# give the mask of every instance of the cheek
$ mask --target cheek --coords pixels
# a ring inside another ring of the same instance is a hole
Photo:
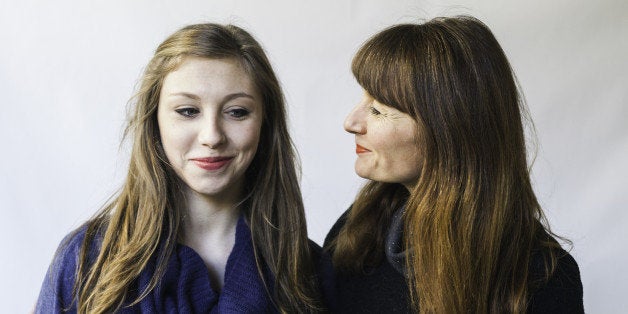
[[[390,158],[389,162],[393,164],[395,167],[402,168],[404,172],[417,172],[421,164],[421,159],[420,148],[415,136],[415,130],[412,128],[407,128],[389,135],[391,140],[385,143],[387,150],[390,154]]]
[[[398,155],[399,164],[403,166],[402,171],[409,177],[417,177],[420,171],[422,163],[422,159],[421,155],[420,150],[417,143],[413,140],[409,140],[404,143],[403,149],[399,149],[399,157]]]
[[[183,156],[186,150],[186,147],[189,147],[191,142],[194,138],[188,133],[190,133],[186,128],[178,127],[170,123],[165,123],[160,126],[160,136],[163,149],[170,163],[175,163],[177,158]]]
[[[375,147],[379,161],[384,163],[393,165],[399,162],[400,157],[403,157],[407,152],[407,144],[400,135],[399,133],[392,130],[385,130],[372,135],[374,135],[375,140],[373,143]]]
[[[238,128],[233,131],[234,136],[232,138],[238,147],[244,152],[251,155],[255,155],[259,141],[260,137],[260,128],[258,124],[254,123],[241,128]]]

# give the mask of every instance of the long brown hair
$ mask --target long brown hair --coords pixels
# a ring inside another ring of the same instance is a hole
[[[247,197],[243,211],[250,227],[260,276],[264,278],[261,265],[265,265],[274,277],[274,287],[268,287],[275,304],[281,312],[314,312],[320,309],[319,295],[310,253],[294,150],[287,128],[285,105],[280,85],[262,48],[252,36],[242,29],[231,25],[199,24],[188,26],[174,33],[159,46],[144,72],[139,89],[133,101],[134,110],[125,134],[132,135],[132,151],[127,177],[119,194],[88,223],[85,241],[82,246],[78,273],[76,278],[75,291],[78,295],[77,308],[80,313],[98,313],[114,311],[123,305],[137,303],[155,287],[165,270],[169,256],[173,253],[181,228],[183,196],[180,180],[169,166],[159,139],[159,132],[156,115],[161,87],[165,76],[179,65],[185,57],[191,56],[207,58],[232,58],[239,61],[255,83],[263,99],[263,119],[258,150],[245,175]],[[137,300],[125,300],[126,291],[152,257],[156,259],[155,275],[145,291],[141,291]],[[95,241],[103,241],[98,256],[90,259],[89,252]]]
[[[352,70],[359,84],[378,101],[411,115],[419,126],[417,136],[423,161],[419,164],[420,178],[412,191],[408,191],[400,184],[369,182],[358,195],[346,223],[333,244],[333,258],[335,266],[359,272],[363,267],[382,261],[383,241],[393,211],[405,204],[404,246],[410,254],[406,260],[407,280],[413,307],[425,312],[448,313],[525,312],[532,288],[538,283],[528,273],[531,256],[540,252],[544,258],[546,279],[552,274],[557,257],[557,247],[532,188],[526,156],[523,120],[526,112],[513,72],[503,51],[488,27],[474,17],[461,16],[435,19],[422,24],[404,24],[391,27],[373,36],[362,46],[353,59]]]

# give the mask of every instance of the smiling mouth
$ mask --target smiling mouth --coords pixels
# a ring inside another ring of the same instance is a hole
[[[206,158],[199,158],[191,159],[197,166],[201,168],[209,171],[213,171],[218,170],[224,167],[230,163],[233,159],[233,157],[210,157]]]
[[[356,143],[356,148],[355,150],[357,154],[366,153],[366,152],[370,152],[371,151],[367,149],[357,144]]]

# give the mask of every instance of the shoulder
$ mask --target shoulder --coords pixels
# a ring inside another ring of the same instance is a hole
[[[331,228],[324,240],[321,273],[324,298],[332,312],[339,313],[405,313],[409,311],[408,307],[409,301],[405,278],[400,274],[387,262],[383,262],[375,267],[370,267],[361,272],[356,273],[335,268],[330,255],[334,252],[333,243],[346,223],[351,207],[342,214]]]
[[[345,224],[349,213],[351,209],[351,207],[348,208],[338,219],[331,228],[326,237],[324,241],[324,245],[323,246],[324,248],[328,248],[330,244],[334,241]]]
[[[38,313],[43,310],[52,309],[66,309],[71,306],[73,299],[72,294],[78,268],[81,249],[86,236],[87,228],[88,224],[86,223],[68,234],[61,240],[46,274],[41,288],[36,307]],[[90,259],[96,256],[98,250],[94,245],[88,254]]]
[[[583,313],[583,289],[578,265],[574,258],[566,251],[559,249],[557,253],[558,257],[555,269],[548,281],[532,292],[530,303],[530,313]],[[541,254],[533,255],[531,266],[531,274],[534,280],[542,279],[544,260]]]
[[[77,263],[79,256],[81,247],[86,235],[87,225],[85,224],[65,236],[61,241],[56,251],[49,269],[53,274],[57,274],[62,271],[72,270],[77,267]]]
[[[335,285],[335,276],[330,252],[320,246],[314,242],[310,240],[309,243],[311,255],[314,260],[314,263],[318,281],[319,287],[323,301],[330,312],[337,312],[337,291]],[[331,236],[328,234],[324,242],[324,247],[326,247]]]

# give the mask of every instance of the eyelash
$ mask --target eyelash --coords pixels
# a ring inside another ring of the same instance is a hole
[[[195,108],[179,108],[181,109],[176,109],[175,111],[182,116],[187,117],[185,118],[190,118],[194,116],[199,113],[199,110]]]
[[[240,120],[244,119],[247,115],[248,116],[250,112],[246,109],[240,108],[234,108],[236,109],[231,109],[225,112],[229,115],[229,116],[235,119]],[[192,118],[197,115],[200,111],[198,109],[194,108],[181,108],[174,111],[178,113],[178,114],[186,118]]]
[[[374,108],[375,107],[370,107],[371,114],[376,115],[381,115],[381,112]]]
[[[250,112],[246,109],[242,108],[235,108],[227,111],[227,113],[229,116],[239,120],[241,120],[245,118],[249,115]]]

